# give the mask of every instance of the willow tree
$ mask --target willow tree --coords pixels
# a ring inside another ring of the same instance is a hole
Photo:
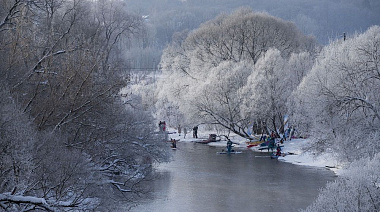
[[[203,24],[197,29],[190,33],[176,37],[173,42],[164,52],[161,63],[163,70],[162,80],[158,82],[160,96],[173,102],[186,117],[192,117],[192,124],[207,123],[216,123],[244,137],[249,137],[248,126],[259,117],[247,117],[247,113],[242,113],[240,106],[247,96],[239,93],[240,89],[247,84],[247,79],[250,74],[255,71],[254,65],[261,59],[270,48],[278,49],[282,57],[286,59],[293,53],[313,50],[315,43],[313,39],[300,33],[293,23],[279,19],[264,13],[254,13],[251,9],[244,8],[236,11],[230,15],[223,14],[214,19]],[[207,105],[202,101],[207,100]],[[206,88],[203,92],[200,88]]]

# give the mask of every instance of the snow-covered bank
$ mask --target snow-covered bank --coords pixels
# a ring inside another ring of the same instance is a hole
[[[292,139],[292,140],[284,142],[284,146],[282,150],[287,155],[283,157],[280,157],[279,160],[299,165],[313,166],[318,167],[324,167],[329,169],[333,171],[337,174],[339,174],[339,170],[340,170],[338,162],[337,162],[331,154],[314,155],[308,152],[303,151],[302,148],[310,142],[310,140],[308,139]],[[292,154],[287,154],[290,153]]]
[[[284,141],[282,149],[282,153],[285,153],[284,156],[279,157],[278,160],[298,165],[312,166],[319,167],[327,168],[333,171],[337,174],[339,174],[340,167],[338,161],[334,158],[332,154],[325,153],[320,155],[315,155],[309,152],[307,152],[303,149],[311,142],[309,139],[303,139],[298,138],[290,140]],[[253,147],[252,150],[255,151],[262,151],[257,149],[260,147]]]
[[[277,159],[281,161],[298,165],[310,166],[327,168],[331,170],[338,175],[341,169],[338,163],[331,154],[314,155],[308,152],[306,152],[302,149],[311,141],[308,139],[294,139],[290,140],[284,141],[282,149],[282,153],[286,154]],[[179,135],[175,129],[170,129],[169,137],[172,139],[176,139],[180,142],[195,142],[209,139],[207,135],[215,132],[204,132],[200,134],[198,139],[193,138],[191,133],[187,134],[185,138],[183,136],[185,135]],[[247,148],[247,140],[240,137],[236,135],[231,135],[230,138],[234,143],[233,147],[236,149],[244,149],[259,152],[265,152],[268,150],[259,150],[258,147]],[[208,143],[207,145],[222,148],[226,147],[227,142],[224,138],[221,141]]]

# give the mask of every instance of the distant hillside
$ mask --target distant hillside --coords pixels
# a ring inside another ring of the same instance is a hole
[[[265,11],[274,16],[287,20],[295,22],[298,27],[306,34],[313,34],[321,44],[326,44],[331,40],[342,36],[344,32],[350,34],[356,32],[362,32],[372,25],[380,25],[380,1],[376,0],[322,0],[318,1],[312,0],[146,0],[142,1],[130,0],[125,0],[131,11],[144,15],[150,15],[150,22],[157,31],[157,41],[160,45],[164,45],[170,41],[172,33],[186,29],[193,29],[199,26],[200,23],[211,19],[222,12],[230,12],[239,7],[248,6],[257,11]]]

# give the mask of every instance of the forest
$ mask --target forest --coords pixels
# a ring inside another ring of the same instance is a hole
[[[380,94],[380,26],[372,26],[365,32],[342,37],[322,47],[313,37],[305,36],[294,24],[263,13],[255,12],[248,8],[241,8],[228,15],[223,14],[203,24],[195,30],[176,34],[172,42],[163,52],[161,63],[163,76],[157,82],[157,111],[161,116],[174,121],[179,120],[181,126],[192,126],[202,124],[220,127],[247,139],[251,138],[250,130],[256,134],[275,132],[279,135],[284,133],[284,116],[290,125],[298,130],[299,136],[313,140],[306,149],[316,155],[327,152],[332,153],[344,167],[343,177],[327,185],[318,198],[306,211],[378,211],[380,207],[380,165],[379,161],[380,137]]]
[[[0,209],[7,211],[124,211],[149,195],[150,189],[146,183],[155,179],[154,164],[170,161],[170,156],[162,137],[157,134],[157,120],[167,120],[172,126],[206,124],[228,130],[244,138],[250,138],[251,130],[274,130],[280,135],[284,129],[283,116],[288,116],[291,124],[303,135],[313,139],[308,150],[314,153],[332,152],[344,166],[343,176],[325,187],[318,198],[306,211],[378,211],[380,207],[380,93],[380,13],[380,4],[377,0],[317,1],[289,0],[287,6],[277,1],[180,0],[113,1],[109,0],[0,0],[0,114]]]
[[[169,156],[160,137],[152,133],[156,128],[152,115],[141,107],[137,98],[121,99],[120,90],[127,85],[131,77],[125,69],[125,60],[122,53],[132,38],[143,34],[143,21],[141,17],[126,12],[125,5],[120,2],[108,1],[60,1],[56,0],[36,1],[15,0],[17,1],[1,1],[0,22],[1,86],[0,149],[0,209],[7,211],[67,211],[75,209],[82,211],[120,211],[130,207],[136,199],[150,191],[145,185],[154,178],[153,163],[168,161]]]

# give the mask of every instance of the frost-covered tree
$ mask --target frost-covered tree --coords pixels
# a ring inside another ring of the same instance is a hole
[[[380,210],[380,179],[379,175],[380,165],[380,158],[378,154],[372,159],[365,158],[353,163],[344,171],[339,179],[333,182],[328,183],[326,187],[320,193],[316,201],[305,210],[305,212],[317,212],[321,211],[332,212],[355,211],[362,211],[375,212]]]
[[[241,106],[245,98],[244,94],[240,90],[246,83],[246,79],[252,71],[253,64],[225,62],[209,71],[209,75],[205,83],[200,85],[190,94],[187,102],[187,106],[194,107],[193,110],[199,111],[202,118],[204,120],[208,123],[212,123],[220,125],[229,130],[243,137],[249,137],[248,130],[251,121],[241,112]]]
[[[315,139],[314,145],[317,149],[325,151],[331,149],[335,152],[339,153],[341,159],[345,161],[352,161],[359,158],[366,157],[373,157],[380,147],[378,138],[379,130],[379,108],[380,96],[378,91],[380,88],[379,63],[380,65],[380,37],[379,35],[380,29],[377,25],[369,29],[364,33],[353,37],[345,41],[341,40],[335,42],[324,48],[317,60],[316,64],[299,87],[296,93],[295,103],[298,109],[295,114],[301,123],[309,123],[311,133]]]
[[[33,175],[33,170],[36,168],[32,161],[33,157],[33,152],[35,141],[34,133],[30,122],[25,115],[21,113],[19,109],[14,103],[13,99],[9,97],[9,91],[7,87],[2,84],[0,94],[1,99],[0,108],[0,136],[1,134],[0,143],[1,148],[0,161],[0,194],[4,192],[9,192],[9,194],[14,194],[20,191],[25,191],[29,186],[27,182]],[[0,204],[3,205],[3,203],[0,195]],[[1,205],[0,208],[5,209]]]
[[[284,81],[285,70],[284,72],[286,61],[282,58],[280,50],[274,49],[269,49],[266,53],[255,65],[255,70],[249,77],[246,86],[243,88],[244,96],[246,96],[245,103],[245,109],[247,113],[251,113],[249,117],[257,122],[260,121],[264,122],[266,127],[277,132],[277,129],[283,128],[283,118],[286,112],[285,106],[286,98],[286,94],[288,82]]]
[[[192,56],[192,60],[199,60],[200,63],[215,65],[225,60],[237,62],[243,60],[251,60],[254,64],[269,48],[275,48],[279,50],[283,56],[289,57],[292,52],[296,52],[302,50],[313,50],[314,40],[300,33],[293,23],[284,21],[264,13],[255,13],[250,9],[246,8],[242,8],[229,15],[221,15],[214,19],[203,24],[195,31],[188,36],[185,42],[185,46],[186,50],[194,52]]]
[[[123,49],[127,48],[126,41],[138,31],[142,25],[141,18],[127,13],[122,1],[67,1],[63,0],[35,1],[15,1],[7,0],[0,3],[0,54],[3,59],[0,63],[1,83],[2,87],[0,108],[1,114],[1,161],[0,208],[9,211],[47,210],[66,211],[74,208],[78,210],[110,210],[129,204],[131,200],[138,198],[148,190],[143,182],[153,179],[152,165],[156,162],[166,161],[167,155],[163,148],[165,144],[152,134],[155,128],[152,116],[141,107],[133,107],[142,103],[137,97],[127,104],[120,100],[119,90],[128,84],[128,77],[121,71],[126,60],[120,56]]]
[[[247,130],[251,117],[246,116],[249,112],[246,107],[244,114],[240,107],[246,97],[239,93],[240,88],[246,85],[248,76],[255,71],[252,66],[271,48],[278,48],[280,56],[287,59],[294,53],[311,50],[314,44],[314,40],[301,34],[292,23],[281,20],[263,13],[255,13],[245,7],[229,15],[222,15],[202,25],[194,32],[176,35],[171,45],[165,50],[161,62],[162,70],[162,78],[158,82],[158,96],[173,102],[186,117],[191,117],[193,124],[206,123],[214,123],[219,124],[244,137],[248,137]],[[221,101],[223,95],[228,97],[228,103],[224,105]],[[230,77],[236,74],[236,78]],[[226,113],[229,107],[230,113]],[[224,110],[222,108],[228,105]]]
[[[296,53],[292,53],[289,59],[283,58],[280,51],[276,49],[271,49],[266,52],[264,57],[260,58],[255,65],[254,70],[248,78],[247,84],[242,88],[245,98],[244,104],[242,106],[242,111],[252,120],[258,134],[262,130],[267,133],[268,133],[272,130],[278,133],[282,133],[284,129],[284,117],[289,114],[287,103],[292,92],[294,91],[311,68],[313,63],[313,58],[310,53],[306,52]]]
[[[380,204],[379,199],[379,150],[380,146],[379,131],[379,104],[380,100],[379,89],[380,83],[379,78],[380,50],[380,26],[373,26],[362,34],[355,35],[346,40],[342,39],[336,41],[325,47],[317,58],[316,63],[293,94],[291,104],[293,120],[303,132],[310,133],[311,137],[310,149],[316,153],[327,152],[333,153],[345,166],[342,177],[336,181],[328,184],[321,192],[318,199],[305,211],[379,211]]]
[[[288,84],[289,88],[286,95],[289,96],[291,95],[290,91],[291,92],[295,90],[312,68],[314,64],[315,57],[313,53],[314,52],[302,52],[298,53],[292,53],[283,71],[282,80],[286,82]]]

